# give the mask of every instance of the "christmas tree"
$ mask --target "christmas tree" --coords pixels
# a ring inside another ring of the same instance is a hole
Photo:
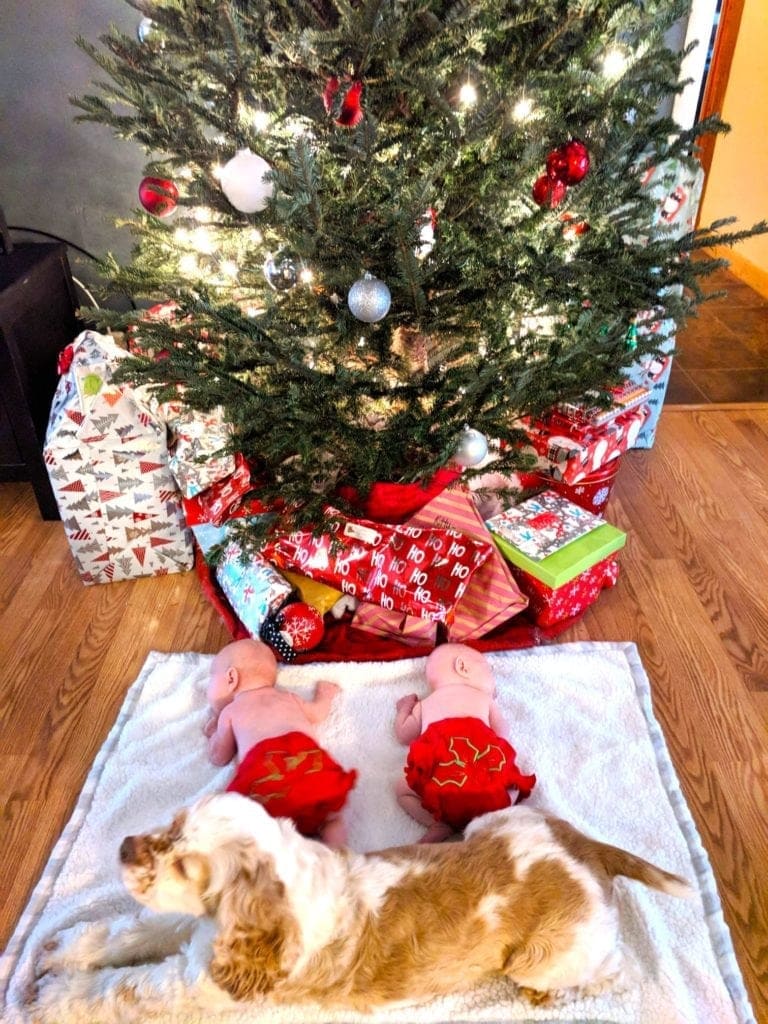
[[[309,522],[329,503],[344,507],[345,484],[364,496],[375,481],[424,481],[457,456],[464,465],[477,463],[489,438],[501,471],[522,465],[517,417],[538,414],[563,401],[607,401],[607,390],[639,356],[658,349],[660,338],[635,328],[638,313],[655,309],[680,324],[703,297],[700,280],[722,263],[690,255],[710,244],[730,244],[765,226],[725,234],[721,224],[676,238],[659,222],[659,197],[642,185],[645,171],[666,161],[692,162],[699,135],[726,128],[716,118],[685,131],[658,111],[678,91],[681,55],[667,48],[663,35],[688,4],[657,0],[194,0],[127,0],[142,15],[136,39],[112,28],[98,46],[79,40],[108,78],[76,101],[80,119],[101,122],[144,147],[148,156],[139,209],[129,225],[137,240],[130,265],[104,260],[110,283],[150,302],[174,302],[173,318],[147,317],[137,328],[144,355],[128,361],[131,380],[164,385],[165,397],[182,385],[184,401],[199,410],[220,406],[233,428],[232,447],[253,461],[262,498]],[[103,310],[89,313],[109,328],[129,329],[137,317]]]

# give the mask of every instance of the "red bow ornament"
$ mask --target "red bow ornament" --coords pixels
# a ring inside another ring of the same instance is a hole
[[[347,88],[338,115],[335,119],[336,124],[345,127],[355,127],[363,119],[363,110],[361,104],[361,98],[363,86],[362,81],[352,81]],[[334,109],[336,96],[342,86],[338,77],[332,75],[327,82],[323,94],[323,101],[326,112],[330,115]]]

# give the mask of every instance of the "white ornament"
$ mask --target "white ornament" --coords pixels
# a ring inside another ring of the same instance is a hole
[[[480,464],[488,453],[488,442],[486,436],[466,424],[459,439],[454,461],[465,467],[471,467]]]
[[[372,275],[367,273],[351,287],[347,299],[349,309],[356,318],[367,323],[374,323],[382,319],[389,310],[391,302],[391,294],[386,284]]]
[[[248,149],[240,149],[236,155],[225,164],[220,173],[220,182],[222,190],[229,201],[239,212],[248,213],[259,212],[265,208],[274,192],[274,183],[265,177],[273,170],[265,160]]]

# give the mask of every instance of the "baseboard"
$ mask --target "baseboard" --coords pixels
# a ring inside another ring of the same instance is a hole
[[[707,253],[716,258],[722,258],[727,260],[729,264],[729,271],[736,277],[751,287],[763,297],[768,299],[768,269],[761,267],[747,259],[739,253],[727,247],[721,246],[707,248]]]

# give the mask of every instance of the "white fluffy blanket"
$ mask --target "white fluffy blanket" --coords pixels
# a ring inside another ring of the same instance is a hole
[[[394,1024],[450,1022],[589,1021],[611,1024],[747,1024],[753,1020],[717,896],[712,873],[681,792],[651,706],[648,683],[634,644],[577,643],[489,655],[521,770],[537,772],[538,782],[530,801],[565,818],[591,835],[631,850],[691,880],[702,898],[680,901],[621,879],[617,884],[624,935],[641,968],[637,989],[536,1009],[517,999],[511,986],[501,982],[405,1011],[381,1012],[371,1017],[321,1012],[312,1007],[243,1007],[227,1015],[205,1015],[206,1024],[310,1024],[364,1020]],[[25,1021],[24,1004],[36,952],[52,933],[81,921],[108,919],[138,910],[119,883],[116,853],[122,837],[169,821],[176,809],[202,794],[224,788],[232,770],[209,765],[201,731],[205,716],[204,690],[210,655],[151,653],[91,771],[72,818],[60,840],[0,963],[3,1021]],[[318,678],[336,679],[343,689],[319,737],[342,765],[358,768],[359,781],[347,805],[351,847],[362,851],[414,841],[422,830],[398,808],[392,792],[406,753],[393,735],[395,701],[406,692],[424,693],[423,659],[394,662],[282,667],[279,683],[308,696]],[[192,1024],[201,1018],[180,996],[169,994],[167,1022]]]

